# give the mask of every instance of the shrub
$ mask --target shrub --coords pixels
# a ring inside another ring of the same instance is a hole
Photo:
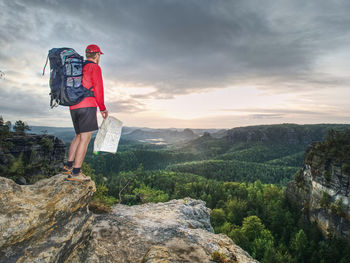
[[[228,259],[226,255],[222,253],[221,253],[218,251],[214,251],[212,254],[212,260],[216,262],[223,263],[235,263],[237,262],[236,258],[234,259]]]
[[[7,150],[9,149],[14,145],[6,140],[10,135],[10,132],[11,122],[8,121],[5,123],[1,115],[0,118],[0,149]]]
[[[314,154],[314,152],[312,148],[307,154],[305,160],[306,163],[311,164]]]
[[[23,153],[21,153],[19,157],[11,163],[10,167],[9,168],[9,174],[11,179],[15,180],[20,177],[25,175],[25,166],[23,160]]]
[[[25,135],[25,132],[28,130],[30,130],[29,126],[24,122],[20,120],[16,121],[13,128],[16,134],[23,135]]]
[[[322,194],[322,196],[320,200],[320,205],[321,207],[326,209],[329,208],[330,204],[331,204],[332,198],[327,192],[323,191]]]
[[[346,173],[346,174],[350,175],[350,165],[347,163],[343,163],[342,166],[342,173]]]
[[[329,182],[331,179],[331,175],[328,171],[324,170],[322,173],[323,177]]]
[[[155,202],[165,202],[169,200],[169,195],[161,190],[152,189],[152,188],[142,183],[140,187],[139,188],[135,188],[133,191],[134,194],[139,197],[142,203]]]
[[[342,201],[342,198],[340,198],[335,201],[335,202],[330,205],[330,208],[332,213],[341,217],[346,217],[346,211]]]
[[[295,180],[297,187],[301,188],[305,185],[305,181],[302,169],[298,169],[300,170],[295,174]]]
[[[107,195],[108,191],[108,188],[103,184],[98,184],[96,187],[96,191],[93,196],[90,202],[89,203],[89,209],[96,213],[106,213],[110,212],[111,208],[112,205],[116,203],[117,199],[115,197]]]
[[[39,144],[44,148],[44,151],[49,152],[53,151],[53,140],[48,137],[44,137],[40,140]]]

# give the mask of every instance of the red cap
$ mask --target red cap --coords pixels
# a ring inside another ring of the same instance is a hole
[[[100,54],[104,54],[97,45],[93,44],[89,45],[86,47],[86,53],[99,52]]]

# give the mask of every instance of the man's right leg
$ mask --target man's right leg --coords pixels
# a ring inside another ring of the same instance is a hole
[[[92,131],[88,132],[84,132],[80,133],[80,140],[75,153],[75,156],[73,169],[80,169],[84,160],[88,146],[89,143],[92,135]]]
[[[71,144],[69,149],[68,162],[73,162],[75,158],[75,156],[78,146],[80,142],[80,134],[76,134],[76,135]]]

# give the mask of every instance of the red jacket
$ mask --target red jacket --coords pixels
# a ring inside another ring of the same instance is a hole
[[[100,111],[102,111],[106,110],[106,108],[104,104],[104,91],[103,84],[102,73],[101,69],[99,65],[95,63],[88,63],[84,65],[83,70],[83,74],[82,85],[87,88],[89,88],[93,86],[92,91],[94,91],[94,96],[96,97],[88,97],[84,98],[81,102],[75,105],[69,107],[70,110],[81,108],[92,107],[99,107]]]

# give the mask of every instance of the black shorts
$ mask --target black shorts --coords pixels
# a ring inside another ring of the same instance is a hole
[[[97,113],[97,108],[95,107],[87,107],[85,108],[81,108],[70,110],[72,120],[76,135],[77,134],[79,134],[83,132],[88,132],[96,130],[98,130]]]

